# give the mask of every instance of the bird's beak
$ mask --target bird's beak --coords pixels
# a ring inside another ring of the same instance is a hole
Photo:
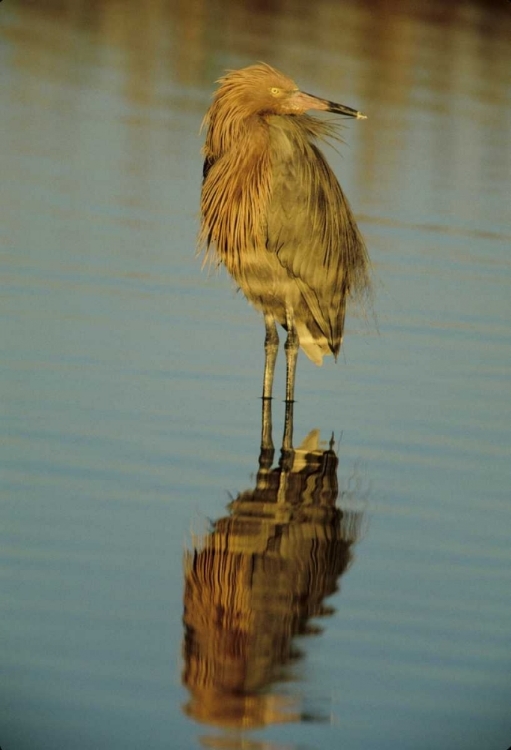
[[[368,119],[365,115],[354,109],[344,105],[333,102],[300,91],[293,95],[293,105],[298,109],[304,111],[311,110],[327,111],[338,114],[359,119]]]

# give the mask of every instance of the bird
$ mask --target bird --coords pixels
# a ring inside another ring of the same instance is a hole
[[[332,139],[340,140],[338,120],[310,115],[310,111],[328,112],[355,119],[366,119],[365,115],[355,109],[301,91],[291,78],[265,63],[257,63],[241,69],[225,71],[202,123],[206,131],[200,208],[201,216],[199,247],[204,249],[204,263],[223,264],[250,303],[263,314],[265,323],[263,399],[271,399],[279,340],[276,323],[286,330],[286,403],[294,402],[296,364],[299,347],[316,365],[321,365],[325,355],[332,354],[336,360],[342,345],[347,300],[370,290],[369,256],[351,209],[335,175],[317,144]]]

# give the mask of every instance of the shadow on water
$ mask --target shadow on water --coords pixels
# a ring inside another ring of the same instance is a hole
[[[295,636],[317,635],[323,631],[310,619],[333,614],[334,610],[323,601],[338,589],[338,579],[348,568],[352,559],[352,546],[361,537],[364,515],[360,502],[366,499],[356,481],[349,480],[340,492],[337,475],[338,460],[332,438],[327,447],[319,442],[319,430],[312,430],[297,449],[292,448],[293,404],[287,406],[283,445],[278,465],[272,468],[275,453],[271,437],[271,400],[263,401],[262,440],[255,486],[237,495],[228,506],[229,514],[213,523],[210,533],[194,541],[194,549],[185,553],[184,622],[185,629],[183,682],[190,692],[190,698],[184,709],[189,716],[199,721],[222,728],[254,728],[282,722],[321,721],[324,717],[302,710],[299,697],[272,691],[272,685],[297,679],[289,667],[304,656],[292,641]],[[360,509],[351,509],[356,501]]]

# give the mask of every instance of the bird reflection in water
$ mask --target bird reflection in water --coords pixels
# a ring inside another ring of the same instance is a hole
[[[248,728],[283,722],[322,719],[302,711],[300,699],[271,689],[272,684],[291,681],[289,665],[301,657],[292,637],[316,634],[322,631],[311,619],[331,614],[334,610],[324,605],[324,599],[337,590],[339,577],[347,570],[352,558],[352,546],[361,536],[363,511],[348,508],[362,500],[358,486],[348,482],[346,490],[340,492],[340,503],[348,509],[336,506],[339,491],[337,472],[338,460],[332,439],[328,447],[320,444],[318,430],[311,431],[297,450],[282,448],[279,465],[273,469],[274,450],[271,441],[271,401],[263,399],[263,420],[262,441],[255,487],[240,493],[228,506],[229,514],[213,523],[210,532],[195,542],[195,548],[185,553],[184,623],[185,628],[183,681],[191,695],[184,711],[196,720],[226,728]],[[287,440],[292,443],[292,404],[288,404],[286,420]]]

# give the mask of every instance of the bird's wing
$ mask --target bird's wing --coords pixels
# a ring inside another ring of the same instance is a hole
[[[338,353],[341,341],[347,295],[366,282],[367,253],[350,208],[336,178],[319,149],[308,141],[299,148],[273,149],[271,198],[267,215],[267,249],[276,254],[281,264],[296,281],[318,325],[328,340],[334,354]]]
[[[211,168],[214,164],[216,160],[214,158],[207,156],[204,161],[203,166],[203,183],[204,183]]]

